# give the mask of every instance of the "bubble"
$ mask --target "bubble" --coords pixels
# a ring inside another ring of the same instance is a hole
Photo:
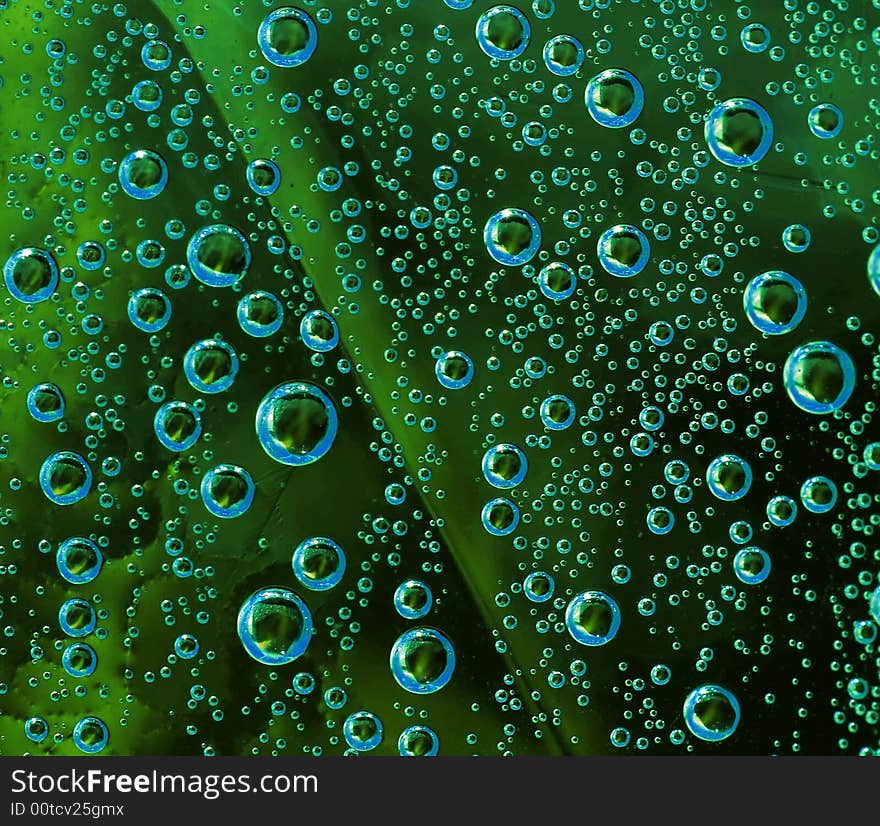
[[[158,153],[148,149],[139,149],[127,155],[119,165],[118,176],[120,184],[124,192],[131,197],[138,200],[146,200],[155,198],[163,192],[167,185],[169,177],[167,163]]]
[[[833,481],[823,476],[815,476],[806,480],[801,487],[800,492],[801,501],[807,510],[816,514],[826,513],[834,508],[837,502],[838,493],[837,488]]]
[[[196,343],[189,348],[184,357],[183,364],[185,377],[191,386],[198,392],[209,394],[221,393],[232,385],[238,373],[239,367],[239,359],[234,349],[224,341],[216,339],[206,339]]]
[[[568,632],[577,643],[589,646],[598,646],[606,644],[612,640],[618,632],[621,620],[619,607],[615,600],[604,592],[597,590],[589,590],[575,596],[568,604],[565,614],[565,621]]]
[[[403,730],[398,740],[398,750],[400,756],[409,757],[428,757],[437,756],[439,749],[439,736],[430,728],[423,725],[412,725]]]
[[[445,388],[451,390],[458,390],[467,386],[474,377],[474,364],[468,355],[460,351],[449,351],[438,358],[435,364],[435,374],[440,384]]]
[[[826,414],[842,408],[849,399],[855,387],[855,368],[849,355],[838,346],[828,341],[817,341],[798,346],[787,358],[783,371],[784,386],[789,397],[797,407],[807,412],[817,414]]]
[[[686,725],[692,734],[702,740],[712,742],[724,740],[735,732],[740,720],[740,708],[736,697],[728,690],[718,685],[709,684],[693,689],[688,695],[684,703],[683,712]]]
[[[725,165],[736,167],[753,165],[762,160],[771,147],[773,139],[773,128],[769,114],[759,103],[747,98],[733,98],[717,104],[706,117],[704,133],[709,150],[715,158]]]
[[[173,55],[171,50],[167,43],[157,39],[153,39],[144,44],[141,50],[141,58],[144,65],[149,70],[158,72],[163,71],[169,68],[173,59]]]
[[[581,68],[585,57],[585,51],[581,42],[575,37],[568,35],[557,35],[549,40],[545,45],[543,51],[544,62],[549,71],[555,75],[564,77],[573,75]]]
[[[724,454],[714,459],[707,468],[706,479],[710,491],[719,499],[726,501],[734,501],[742,498],[747,494],[752,482],[752,472],[748,463],[737,455],[731,454]]]
[[[544,399],[540,406],[540,414],[542,422],[548,429],[555,431],[565,430],[573,424],[576,414],[574,403],[569,397],[562,394],[555,394]]]
[[[66,648],[62,655],[62,666],[69,675],[77,679],[81,679],[90,676],[96,670],[98,662],[97,654],[90,645],[83,643],[73,643]]]
[[[282,303],[274,294],[262,290],[249,293],[240,299],[237,305],[237,320],[243,331],[249,335],[258,338],[271,336],[279,330],[284,320],[284,311]]]
[[[5,285],[11,296],[22,303],[34,304],[50,298],[57,288],[59,281],[59,271],[54,258],[50,252],[36,247],[26,247],[16,251],[6,261],[3,272]]]
[[[79,750],[87,754],[95,754],[101,752],[107,745],[109,741],[109,730],[105,723],[97,717],[87,716],[78,721],[73,730],[73,741]]]
[[[538,274],[538,286],[544,296],[552,301],[562,301],[570,297],[574,294],[577,284],[577,278],[570,266],[562,262],[553,262],[543,267]]]
[[[486,531],[494,536],[505,536],[516,530],[520,520],[520,512],[515,503],[505,498],[497,498],[485,503],[481,513],[481,522]]]
[[[49,726],[47,721],[41,717],[34,716],[25,721],[24,728],[25,736],[31,741],[35,743],[40,743],[44,741],[49,733]]]
[[[163,93],[159,84],[152,80],[142,80],[135,84],[132,91],[132,102],[137,109],[144,112],[153,112],[160,108],[163,100]]]
[[[601,126],[612,128],[623,128],[632,124],[641,114],[644,104],[644,91],[640,82],[634,74],[622,68],[611,68],[601,72],[591,79],[585,90],[585,102],[588,112],[594,121]]]
[[[508,208],[493,214],[486,223],[484,231],[484,240],[488,253],[498,263],[507,266],[520,266],[531,260],[541,246],[541,232],[539,224],[532,215],[524,210],[516,208]]]
[[[797,507],[794,501],[789,497],[780,495],[772,498],[769,502],[766,509],[768,520],[774,525],[778,527],[785,527],[793,523],[796,517],[797,511]]]
[[[73,598],[64,602],[60,608],[58,616],[60,628],[64,634],[73,637],[85,637],[93,632],[97,623],[97,617],[95,611],[90,602],[80,598]]]
[[[880,296],[880,243],[873,248],[868,258],[867,265],[867,271],[869,282],[875,292]]]
[[[784,246],[789,252],[796,253],[801,253],[807,250],[811,241],[811,232],[807,227],[801,224],[791,224],[784,229],[782,235],[782,241]]]
[[[198,280],[208,286],[221,288],[233,285],[245,276],[251,263],[251,254],[250,247],[245,237],[237,228],[223,224],[214,224],[202,228],[191,237],[187,247],[187,262],[192,272]]]
[[[749,53],[760,53],[766,50],[770,43],[770,33],[767,27],[759,23],[751,23],[742,28],[740,39],[743,46]]]
[[[635,276],[644,269],[650,258],[650,245],[646,236],[635,225],[621,224],[611,227],[603,232],[597,244],[597,254],[601,265],[611,275],[623,278]]]
[[[537,603],[542,603],[551,599],[555,591],[555,582],[553,577],[548,573],[541,571],[537,571],[529,574],[525,579],[523,585],[523,593],[530,602]]]
[[[843,113],[836,105],[829,103],[820,103],[812,108],[808,115],[808,122],[809,128],[813,135],[821,139],[832,139],[838,136],[843,126]]]
[[[653,684],[661,686],[667,684],[671,678],[672,674],[670,667],[662,663],[658,663],[651,668],[650,674]]]
[[[745,584],[750,585],[758,584],[767,579],[771,569],[771,558],[763,549],[753,546],[740,549],[734,557],[733,564],[734,573],[739,580]]]
[[[673,529],[675,522],[674,513],[666,507],[661,506],[653,508],[648,512],[646,520],[649,530],[656,535],[664,535],[668,533]]]
[[[482,462],[482,469],[485,479],[494,487],[500,489],[507,489],[515,487],[522,482],[528,472],[528,462],[525,455],[520,448],[512,444],[504,443],[490,447],[484,455]]]
[[[171,300],[160,290],[149,286],[135,291],[128,300],[127,310],[129,319],[136,328],[145,332],[154,333],[163,329],[171,318],[172,310]]]
[[[305,345],[310,349],[317,352],[328,352],[337,346],[339,341],[339,333],[337,323],[330,314],[323,310],[312,310],[303,317],[300,324],[300,334]]]
[[[293,661],[305,652],[310,642],[313,628],[312,616],[305,602],[292,591],[281,587],[269,587],[257,591],[244,602],[238,614],[237,627],[239,637],[247,653],[260,663],[273,666],[284,665]]]
[[[246,178],[249,185],[256,194],[263,196],[270,196],[278,190],[281,182],[281,172],[278,166],[273,161],[266,159],[255,159],[248,164],[246,172]]]
[[[880,442],[873,442],[865,446],[863,453],[863,460],[868,469],[868,470],[875,471],[880,470]]]
[[[332,446],[338,430],[338,418],[333,402],[323,390],[308,382],[291,382],[278,386],[264,397],[258,408],[256,416],[256,430],[261,445],[270,457],[283,464],[297,466],[311,464],[325,455]]]
[[[160,443],[166,448],[175,452],[180,452],[188,450],[194,446],[202,434],[201,416],[196,408],[187,402],[179,401],[169,401],[161,406],[155,414],[153,424],[156,435]]]
[[[49,456],[42,464],[39,475],[39,482],[42,490],[49,500],[58,505],[69,505],[77,503],[86,497],[90,491],[93,477],[90,466],[79,454],[69,451],[60,451]]]
[[[323,591],[331,588],[340,582],[346,570],[346,559],[342,548],[334,541],[326,537],[314,537],[301,542],[294,551],[292,558],[292,565],[295,576],[304,587],[316,591]]]
[[[27,400],[27,410],[36,421],[44,423],[56,421],[63,418],[65,411],[65,400],[62,392],[57,385],[50,383],[42,383],[34,386],[28,393]]]
[[[230,464],[221,464],[209,470],[204,474],[200,486],[200,493],[206,509],[216,517],[225,519],[238,517],[247,511],[253,501],[255,493],[255,486],[252,478],[248,472],[239,466]]]
[[[298,66],[306,62],[315,52],[318,41],[318,33],[314,21],[305,11],[290,7],[284,7],[271,11],[260,24],[257,35],[258,45],[264,57],[275,66],[286,68]]]
[[[452,644],[446,636],[437,630],[429,628],[414,628],[402,634],[392,646],[390,660],[392,674],[397,683],[406,691],[418,694],[427,694],[437,692],[449,683],[452,677],[456,660]]]
[[[190,634],[185,633],[180,635],[175,639],[174,646],[175,654],[182,659],[187,660],[194,658],[198,655],[200,648],[197,638]]]
[[[758,330],[769,335],[780,335],[790,332],[798,326],[805,316],[807,305],[807,293],[800,281],[786,272],[776,270],[766,272],[751,279],[744,292],[743,301],[745,312],[752,325]]]
[[[97,242],[89,241],[80,245],[76,253],[77,261],[82,268],[89,271],[95,271],[101,268],[105,264],[106,258],[106,252],[103,246]]]
[[[664,469],[664,476],[668,483],[676,485],[683,484],[688,480],[690,474],[690,470],[687,464],[683,461],[679,459],[675,459],[668,462]]]
[[[100,574],[103,563],[103,556],[97,545],[89,539],[84,537],[73,537],[64,541],[59,545],[56,555],[56,563],[59,572],[64,579],[73,584],[84,584],[92,581]]]
[[[384,730],[381,720],[372,712],[362,710],[353,713],[346,718],[343,725],[343,735],[346,742],[351,749],[360,752],[370,751],[378,746],[382,742]]]
[[[433,596],[429,586],[418,580],[410,579],[401,583],[394,592],[394,607],[398,614],[406,619],[413,620],[423,618],[430,610],[433,603]]]
[[[531,32],[530,24],[524,14],[515,7],[508,5],[496,5],[479,16],[476,26],[476,36],[479,46],[487,56],[501,60],[510,60],[523,54],[529,43]]]

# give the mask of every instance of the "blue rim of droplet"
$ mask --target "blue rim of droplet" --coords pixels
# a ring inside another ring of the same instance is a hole
[[[338,417],[335,406],[329,396],[320,388],[308,382],[290,382],[278,386],[265,396],[258,407],[255,422],[258,439],[265,452],[272,458],[282,464],[296,466],[311,464],[324,456],[332,446],[338,432]],[[269,419],[273,403],[277,400],[301,394],[307,395],[320,401],[325,407],[327,418],[326,432],[318,442],[308,453],[301,455],[290,453],[285,446],[276,441],[271,432]]]
[[[272,335],[280,329],[284,319],[284,308],[280,300],[273,294],[266,291],[260,290],[249,293],[238,301],[236,314],[238,322],[243,331],[254,338],[264,338]],[[265,324],[253,320],[248,317],[248,303],[255,300],[269,300],[275,306],[277,313],[275,320]]]
[[[437,755],[439,751],[439,736],[430,728],[423,725],[412,725],[404,729],[398,739],[398,751],[400,756],[416,756],[407,750],[407,740],[411,735],[420,734],[427,736],[431,743],[430,748],[417,756],[424,757],[432,757]],[[453,0],[446,0],[448,5]],[[465,0],[468,4],[473,0]]]
[[[255,495],[255,485],[250,474],[240,466],[229,464],[220,464],[207,471],[201,480],[200,489],[201,498],[206,509],[214,516],[226,519],[235,518],[245,513],[252,503]],[[212,481],[217,477],[226,474],[233,474],[245,483],[245,493],[243,498],[227,508],[213,500],[210,489]]]
[[[497,5],[483,13],[477,21],[475,31],[477,42],[481,49],[487,56],[500,60],[509,60],[519,57],[528,47],[531,36],[531,28],[528,20],[521,11],[510,5]],[[518,21],[522,29],[522,38],[520,44],[513,49],[506,50],[498,47],[491,42],[488,37],[488,29],[491,18],[500,14],[509,14]]]
[[[646,266],[650,258],[651,251],[649,241],[643,232],[635,226],[626,224],[619,224],[604,230],[597,243],[597,253],[601,265],[611,275],[622,278],[628,278],[639,274]],[[636,261],[629,265],[622,264],[611,257],[606,248],[612,239],[619,235],[634,235],[640,245],[640,252]]]
[[[343,735],[350,748],[356,751],[369,751],[377,747],[382,741],[384,734],[384,727],[380,718],[372,712],[361,710],[348,715],[343,725]],[[355,734],[357,724],[368,720],[374,724],[375,732],[368,740],[360,740]]]
[[[523,586],[523,593],[530,602],[537,603],[542,603],[551,599],[555,591],[555,580],[549,573],[542,571],[531,572],[525,579]],[[539,579],[543,579],[550,583],[546,593],[542,594],[536,593],[533,589],[533,583]]]
[[[29,414],[37,421],[43,423],[49,423],[63,418],[65,411],[65,401],[62,392],[55,384],[46,382],[34,386],[28,393],[26,402]],[[42,392],[48,392],[56,396],[59,401],[59,409],[44,412],[40,410],[37,405],[37,397]]]
[[[713,459],[706,471],[706,482],[712,494],[723,501],[735,501],[745,496],[751,487],[753,477],[750,465],[742,458],[734,454],[724,454]],[[740,489],[731,493],[719,487],[713,483],[713,476],[724,464],[736,464],[742,469],[744,476],[744,482]]]
[[[855,367],[849,355],[837,345],[827,341],[815,341],[797,347],[788,356],[783,369],[783,380],[788,396],[795,405],[806,412],[817,414],[831,413],[844,406],[849,399],[855,387]],[[797,388],[799,371],[803,363],[811,354],[818,352],[829,354],[838,360],[843,376],[843,385],[836,399],[829,402],[820,402],[799,392]]]
[[[683,707],[683,713],[686,725],[693,735],[704,741],[713,742],[724,740],[735,732],[740,720],[740,706],[735,696],[729,690],[717,685],[705,685],[694,689],[688,694]],[[706,695],[719,694],[729,702],[734,712],[734,720],[729,729],[717,732],[703,726],[696,718],[696,706]]]
[[[537,252],[540,247],[542,238],[540,226],[537,220],[527,211],[517,208],[506,208],[495,213],[487,220],[484,230],[484,242],[489,255],[500,264],[508,266],[519,266],[528,262]],[[492,232],[498,224],[509,218],[524,220],[531,231],[531,239],[527,247],[515,254],[511,254],[498,247],[492,239]]]
[[[815,137],[826,140],[833,139],[839,135],[844,125],[844,118],[843,113],[840,108],[833,104],[829,103],[820,103],[813,107],[808,114],[808,125],[811,132]],[[819,123],[819,118],[822,112],[827,110],[832,111],[837,117],[837,125],[831,130],[827,130],[821,127]]]
[[[35,247],[27,247],[16,251],[6,261],[3,272],[5,285],[11,296],[22,303],[31,304],[43,301],[51,297],[59,284],[59,270],[54,258],[51,253],[46,250]],[[15,267],[18,262],[26,257],[34,257],[47,264],[49,268],[49,281],[45,286],[33,293],[27,294],[23,293],[15,283],[14,276]]]
[[[748,320],[758,331],[771,335],[782,335],[795,329],[804,318],[807,308],[807,293],[802,283],[796,278],[788,273],[781,270],[774,270],[757,275],[748,282],[743,294],[743,304]],[[797,299],[797,307],[790,320],[782,324],[777,324],[762,315],[758,301],[763,287],[774,282],[781,282],[789,286],[795,294]]]
[[[434,693],[446,686],[452,678],[456,662],[454,647],[446,635],[436,629],[420,627],[411,629],[403,633],[393,644],[390,655],[390,663],[392,675],[400,687],[411,693],[422,695]],[[423,683],[414,678],[406,669],[405,653],[406,645],[415,640],[428,640],[439,642],[446,655],[446,663],[441,673],[428,683]]]
[[[248,164],[246,171],[246,178],[249,185],[256,194],[263,196],[268,196],[274,194],[278,189],[281,183],[281,172],[277,164],[268,159],[255,159]],[[273,172],[274,177],[270,184],[262,186],[257,183],[256,178],[256,170],[260,168],[268,168]]]
[[[312,537],[301,542],[296,548],[292,556],[292,566],[294,574],[300,583],[309,590],[318,591],[328,590],[338,584],[344,576],[346,569],[346,556],[339,544],[327,537]],[[331,548],[335,554],[337,562],[336,567],[331,573],[320,579],[316,579],[310,576],[306,570],[305,564],[308,551],[315,546]]]
[[[181,452],[190,449],[200,438],[202,431],[201,417],[197,409],[192,405],[186,402],[176,400],[172,400],[161,405],[156,412],[153,423],[157,438],[164,447],[174,452]],[[195,426],[192,433],[181,441],[176,441],[169,436],[165,428],[165,421],[168,415],[177,411],[182,411],[192,416]]]
[[[62,665],[67,673],[72,677],[80,679],[89,676],[94,673],[97,667],[97,655],[92,646],[82,642],[76,642],[70,644],[64,651],[62,655]],[[85,652],[91,656],[91,660],[88,666],[84,668],[77,668],[73,663],[73,657],[80,652]]]
[[[747,98],[732,98],[718,103],[707,115],[704,128],[704,137],[712,155],[723,164],[734,167],[750,166],[762,160],[771,147],[773,139],[773,126],[768,112],[757,102]],[[715,131],[727,111],[738,109],[749,111],[756,115],[762,127],[762,135],[759,144],[751,154],[743,156],[737,154],[725,146]]]
[[[573,424],[576,416],[576,410],[574,402],[567,396],[563,394],[554,394],[547,397],[542,401],[539,411],[543,425],[550,430],[557,431],[565,430]],[[559,422],[551,418],[550,410],[553,404],[558,402],[563,402],[567,404],[569,409],[569,413],[565,420]]]
[[[205,339],[191,346],[184,357],[184,374],[189,384],[197,391],[208,394],[214,394],[223,392],[231,386],[237,375],[239,368],[239,360],[237,354],[231,345],[222,340],[214,339]],[[196,370],[196,356],[201,352],[206,350],[223,350],[229,357],[229,372],[219,380],[209,383],[203,381]]]
[[[566,608],[565,621],[568,632],[576,642],[587,646],[594,647],[604,645],[611,641],[619,631],[621,620],[620,610],[616,601],[603,591],[595,590],[588,590],[573,597]],[[611,614],[611,620],[607,632],[603,635],[593,635],[578,627],[576,614],[579,607],[586,603],[605,602]]]
[[[585,50],[581,42],[572,35],[558,35],[548,40],[544,47],[542,56],[546,67],[553,74],[562,77],[566,77],[576,74],[581,67],[585,57]],[[563,43],[573,45],[577,54],[575,61],[571,66],[562,66],[554,62],[552,58],[552,50],[554,46]]]
[[[507,489],[514,488],[522,482],[528,471],[528,461],[523,451],[515,445],[507,443],[491,446],[485,453],[482,462],[482,471],[487,482],[494,487],[500,489]],[[494,475],[491,469],[491,463],[494,456],[501,453],[514,453],[520,461],[520,467],[517,473],[509,480]]]
[[[300,335],[305,345],[310,349],[316,352],[327,352],[335,348],[339,342],[339,332],[337,323],[330,313],[320,309],[316,309],[309,312],[303,317],[300,323]],[[325,340],[311,334],[308,328],[309,322],[315,318],[320,318],[326,321],[330,324],[333,334],[330,339]]]
[[[167,163],[158,153],[148,149],[140,149],[129,154],[119,166],[118,175],[120,184],[124,192],[136,200],[147,200],[155,198],[163,192],[168,182],[169,177]],[[158,181],[147,188],[142,188],[133,183],[128,177],[128,171],[135,162],[145,158],[151,159],[159,167],[160,177]]]
[[[429,587],[424,583],[418,580],[409,579],[403,582],[396,588],[393,599],[395,609],[399,615],[406,619],[413,620],[422,618],[429,612],[433,604],[433,595]],[[418,588],[425,594],[425,604],[417,608],[411,608],[405,603],[404,598],[408,590]]]
[[[77,747],[83,752],[87,754],[94,754],[103,750],[109,742],[109,731],[105,723],[97,717],[84,717],[75,726],[73,732],[73,740]],[[88,727],[97,727],[102,733],[102,737],[97,742],[90,744],[82,742],[83,731]]]
[[[265,665],[283,665],[292,662],[305,652],[311,640],[313,629],[312,615],[305,601],[291,590],[281,587],[268,587],[256,591],[243,603],[237,618],[237,631],[245,651],[255,660]],[[272,654],[262,650],[253,639],[248,627],[248,623],[252,610],[263,601],[279,601],[287,603],[299,611],[302,619],[302,628],[299,636],[283,654]]]
[[[156,288],[148,287],[137,290],[128,300],[127,311],[129,319],[136,328],[144,332],[153,333],[161,331],[167,324],[172,314],[172,304],[164,292]],[[164,311],[162,315],[153,321],[144,321],[137,313],[139,301],[146,298],[152,298],[162,302],[164,306]]]
[[[770,574],[771,563],[769,554],[762,548],[752,545],[747,548],[741,548],[736,553],[733,559],[733,571],[736,575],[736,578],[745,585],[757,585],[765,580]],[[749,555],[758,554],[761,558],[763,565],[760,571],[754,574],[745,569],[745,560]]]
[[[643,87],[637,77],[626,69],[618,68],[613,68],[602,71],[592,78],[585,89],[585,104],[592,119],[601,126],[611,128],[624,128],[632,124],[639,116],[643,110],[645,98]],[[601,84],[610,80],[625,80],[633,90],[633,100],[629,108],[625,113],[618,115],[611,114],[596,103],[595,93]]]
[[[84,537],[72,537],[67,539],[60,544],[56,553],[56,565],[61,576],[67,581],[73,584],[85,584],[91,582],[100,574],[103,563],[103,556],[97,545],[89,539]],[[93,566],[81,573],[73,573],[66,561],[68,551],[77,546],[86,546],[94,555],[96,560]]]
[[[318,44],[318,30],[310,15],[301,9],[290,7],[284,7],[271,11],[260,24],[257,35],[258,45],[264,57],[273,65],[283,68],[289,68],[298,66],[306,62],[314,53]],[[305,46],[296,52],[288,55],[282,54],[272,47],[270,40],[270,28],[278,19],[292,18],[297,20],[304,25],[308,33],[308,38]]]
[[[461,351],[449,351],[438,358],[435,364],[435,374],[438,381],[444,388],[451,390],[457,390],[465,387],[472,381],[475,371],[474,364],[472,360],[468,355]],[[451,378],[442,371],[446,363],[453,359],[459,359],[465,362],[466,366],[465,374],[459,378]]]
[[[93,606],[87,600],[80,598],[73,598],[64,602],[60,608],[58,616],[61,629],[67,636],[74,637],[85,637],[93,632],[97,624],[97,617]],[[89,620],[84,626],[77,628],[72,627],[67,619],[67,615],[74,607],[79,608],[87,608],[89,612]]]
[[[252,259],[250,246],[245,236],[237,228],[223,224],[213,224],[204,227],[197,231],[190,239],[187,246],[187,262],[195,278],[207,286],[222,288],[231,286],[243,278],[248,272]],[[198,257],[199,247],[203,240],[212,235],[222,233],[231,235],[237,239],[243,247],[245,261],[240,273],[225,273],[213,270],[203,265]]]
[[[84,499],[91,490],[93,476],[91,468],[82,456],[72,451],[59,451],[51,455],[43,462],[39,474],[39,483],[44,493],[51,502],[60,505],[72,505]],[[51,488],[51,471],[55,461],[70,461],[76,464],[82,469],[84,476],[83,482],[77,489],[65,494],[55,494]]]

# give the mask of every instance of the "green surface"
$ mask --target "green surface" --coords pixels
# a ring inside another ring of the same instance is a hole
[[[397,754],[400,731],[418,723],[436,731],[442,754],[869,753],[878,747],[880,685],[871,605],[878,565],[877,473],[868,469],[864,449],[880,439],[876,422],[880,297],[869,282],[867,259],[878,242],[880,9],[876,2],[645,3],[560,0],[520,6],[532,29],[522,59],[492,61],[476,42],[475,27],[490,2],[455,11],[440,0],[299,3],[318,27],[317,49],[299,67],[274,67],[258,49],[257,30],[272,7],[256,2],[31,3],[0,0],[0,165],[5,183],[3,260],[29,245],[50,250],[62,271],[54,296],[29,306],[2,290],[0,309],[0,754],[79,754],[72,729],[84,716],[100,717],[111,735],[102,754],[343,754],[343,723],[364,709],[381,719],[385,737],[370,754]],[[306,467],[282,466],[261,449],[253,424],[259,403],[276,384],[309,381],[330,394],[340,421],[331,452]],[[253,592],[271,586],[290,588],[308,604],[316,629],[304,655],[274,668],[248,657],[235,628],[240,607]],[[821,339],[835,342],[855,364],[855,390],[839,411],[819,416],[795,407],[783,384],[783,363],[796,346]],[[756,167],[726,167],[707,151],[703,119],[717,102],[742,97],[760,102],[772,119],[774,145]],[[186,263],[187,242],[198,229],[218,222],[245,233],[253,259],[234,287],[169,286],[166,269]],[[423,626],[441,630],[455,648],[456,666],[450,684],[428,696],[405,691],[392,676],[388,656],[399,634]],[[792,332],[765,336],[746,318],[742,293],[754,275],[789,271],[807,290],[807,314]],[[616,66],[632,72],[644,87],[644,110],[629,128],[603,128],[589,116],[583,94],[593,75]],[[541,249],[526,266],[501,266],[488,254],[482,233],[489,216],[507,207],[526,210],[541,224]],[[95,673],[79,680],[64,671],[58,607],[72,596],[90,600],[98,614]],[[688,730],[682,708],[689,691],[706,684],[722,685],[738,698],[742,718],[730,738],[709,744]],[[566,605],[591,588],[606,592],[620,605],[621,629],[605,646],[581,646],[564,626]],[[230,390],[201,396],[186,379],[182,358],[193,343],[222,336],[242,362]],[[197,492],[203,473],[222,462],[243,466],[257,484],[254,502],[242,517],[217,520]],[[302,540],[333,537],[347,556],[345,577],[328,591],[309,591],[294,576],[290,557]],[[70,507],[50,503],[37,478],[47,455],[78,451],[95,473],[90,495]],[[633,278],[614,278],[597,259],[597,238],[616,223],[639,226],[651,243],[649,264]],[[200,401],[203,432],[195,447],[176,455],[158,443],[152,420],[161,401]],[[139,148],[155,151],[168,163],[168,186],[154,200],[135,200],[118,185],[120,161]],[[70,536],[90,537],[101,546],[105,565],[93,583],[72,586],[58,574],[55,551]],[[235,318],[238,300],[253,289],[272,292],[285,305],[282,329],[265,340],[247,335]],[[773,563],[766,582],[747,586],[734,575],[731,524],[746,520]],[[704,481],[711,459],[729,452],[745,458],[754,474],[750,492],[735,503],[719,500]],[[480,471],[485,450],[498,443],[518,444],[529,460],[526,478],[511,491],[495,490]],[[125,306],[143,286],[161,289],[173,304],[170,323],[154,335],[134,328]],[[575,76],[555,77],[541,58],[544,42],[561,33],[579,38],[587,55]],[[324,355],[305,347],[299,321],[314,308],[332,313],[341,342]],[[429,585],[435,603],[424,619],[406,620],[394,609],[394,589],[411,577]],[[39,382],[54,382],[66,398],[62,421],[40,424],[28,413],[27,392]],[[465,389],[446,390],[434,375],[437,354],[458,350],[473,359],[475,376]],[[481,525],[481,507],[499,495],[517,503],[523,520],[509,536],[494,537]],[[555,302],[538,291],[536,272],[552,261],[566,262],[578,276],[572,298]],[[837,485],[838,501],[828,514],[811,514],[801,502],[801,483],[821,473]],[[807,113],[818,103],[834,103],[843,113],[843,130],[832,140],[811,135]],[[278,192],[260,197],[247,185],[248,162],[273,159],[283,174]],[[576,421],[565,430],[546,429],[537,410],[554,393],[571,397]],[[638,456],[641,411],[653,405],[664,413],[649,456]],[[147,78],[162,87],[163,104],[151,115],[132,104],[132,87]],[[552,574],[556,592],[542,604],[525,598],[522,581],[534,570]],[[788,528],[770,525],[767,504],[777,494],[792,497],[799,511]],[[739,35],[753,21],[770,29],[770,48],[752,55]],[[141,51],[153,39],[171,47],[169,68],[149,70]],[[107,261],[95,271],[83,267],[76,252],[85,241],[103,244]],[[790,253],[781,240],[792,223],[810,229],[809,249]],[[662,505],[675,515],[670,533],[651,533],[647,513]],[[159,267],[142,266],[135,249],[147,239],[165,247]],[[673,458],[690,468],[685,491],[663,478]],[[39,744],[26,739],[25,720],[44,717],[51,733]],[[199,639],[195,659],[176,658],[173,643],[183,633]],[[431,176],[440,164],[455,168],[458,183],[443,194]],[[523,144],[523,127],[534,120],[549,130],[542,147]],[[675,335],[668,346],[651,344],[648,328],[665,321]],[[319,171],[330,166],[343,178],[335,192],[318,186]],[[344,707],[330,709],[324,693],[336,686],[348,693]],[[384,495],[392,482],[406,488],[406,502],[393,506]],[[733,373],[749,377],[745,396],[729,392]],[[283,47],[294,50],[305,34],[288,26]],[[663,686],[651,679],[658,663],[672,670]],[[298,112],[283,111],[288,92],[302,99]],[[314,677],[311,694],[297,693],[303,673]],[[165,549],[176,537],[186,569]],[[118,476],[101,472],[106,459],[119,461]],[[46,52],[53,38],[66,47],[59,58]],[[57,350],[43,343],[49,330],[61,336]]]

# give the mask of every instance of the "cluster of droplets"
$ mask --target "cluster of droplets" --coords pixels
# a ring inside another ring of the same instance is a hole
[[[880,39],[865,17],[790,0],[774,11],[733,4],[491,3],[445,0],[440,9],[371,0],[346,9],[240,4],[221,12],[181,0],[177,17],[144,22],[120,4],[86,14],[57,7],[32,15],[0,1],[12,51],[0,64],[0,106],[41,127],[3,126],[10,244],[3,270],[0,449],[0,573],[34,591],[0,592],[6,634],[23,652],[28,690],[75,709],[70,720],[21,702],[9,715],[29,744],[122,752],[130,732],[180,726],[179,749],[215,753],[222,726],[247,728],[252,752],[531,753],[552,741],[559,750],[651,749],[799,751],[806,718],[827,751],[824,715],[834,718],[836,748],[875,752],[880,709],[875,640],[880,619],[875,540],[880,443],[871,429],[876,410],[880,232],[867,204],[880,203],[875,142],[880,116],[863,69]],[[149,709],[169,695],[180,701],[157,719]],[[809,677],[828,659],[832,689]],[[777,714],[792,731],[759,722]],[[822,609],[820,631],[801,630]]]

